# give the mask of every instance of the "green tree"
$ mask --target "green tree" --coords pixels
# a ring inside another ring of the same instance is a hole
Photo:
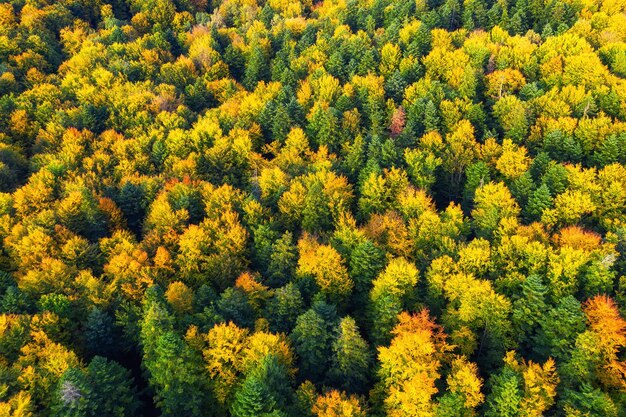
[[[346,391],[360,393],[366,390],[370,374],[371,356],[368,345],[361,335],[354,319],[346,315],[339,323],[337,335],[332,345],[333,355],[332,362],[329,374],[331,381]]]
[[[314,307],[308,310],[297,318],[295,326],[290,336],[293,343],[294,348],[299,360],[299,376],[303,379],[308,379],[314,382],[321,382],[324,378],[328,369],[332,355],[332,351],[333,329],[336,323],[336,319],[334,309],[323,303],[317,303]]]
[[[243,79],[244,86],[249,90],[254,90],[258,82],[268,80],[270,73],[270,69],[266,53],[260,45],[253,45],[248,55]]]
[[[120,417],[135,416],[139,407],[138,396],[129,371],[115,362],[97,356],[92,359],[87,369],[69,368],[60,379],[52,408],[54,415],[63,416],[81,416],[90,417],[105,416]]]
[[[148,380],[155,393],[155,402],[163,416],[175,416],[181,411],[190,416],[200,416],[211,403],[207,394],[209,391],[206,378],[203,374],[202,358],[198,357],[197,352],[189,348],[173,328],[173,318],[167,310],[165,302],[156,288],[151,288],[149,296],[145,303],[143,319],[141,323],[141,342],[143,350],[143,362]]]
[[[524,280],[521,287],[521,297],[513,303],[512,314],[512,323],[515,327],[515,332],[517,339],[528,347],[532,347],[535,339],[537,330],[545,318],[545,314],[547,309],[546,299],[547,289],[538,275],[531,275]]]
[[[552,208],[553,204],[553,200],[548,187],[545,183],[540,185],[537,189],[533,191],[529,198],[527,203],[523,210],[524,216],[528,221],[539,221],[545,210]]]
[[[296,323],[297,318],[303,313],[304,303],[299,288],[293,283],[289,283],[284,286],[275,290],[272,298],[268,300],[264,316],[268,320],[271,331],[276,332],[288,333],[292,330]]]
[[[113,318],[106,312],[96,307],[94,307],[88,315],[84,331],[85,343],[86,348],[91,354],[104,356],[108,356],[116,352],[117,348],[116,341],[117,336],[114,325]]]
[[[519,375],[513,370],[505,366],[498,374],[493,376],[489,383],[492,385],[491,393],[487,396],[487,409],[485,415],[487,417],[516,417],[521,415],[521,403],[522,399],[521,382]]]

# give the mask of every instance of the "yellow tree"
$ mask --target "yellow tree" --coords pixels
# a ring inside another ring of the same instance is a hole
[[[420,312],[412,315],[404,312],[398,316],[399,323],[392,332],[394,336],[389,347],[379,347],[378,357],[380,364],[378,375],[380,381],[377,388],[384,394],[384,407],[389,417],[429,417],[434,416],[436,406],[431,399],[438,391],[435,382],[440,376],[439,372],[443,358],[451,348],[447,343],[442,328],[435,324],[429,316],[427,309]]]
[[[321,292],[334,301],[342,301],[350,294],[354,285],[353,281],[350,277],[344,261],[339,253],[332,246],[319,244],[314,238],[305,233],[298,243],[300,255],[298,263],[298,273],[304,275],[309,275],[313,277]]]
[[[511,218],[516,218],[520,212],[520,208],[507,187],[502,183],[495,183],[491,182],[480,187],[476,190],[472,215],[477,234],[482,237],[491,237],[504,219]]]
[[[517,372],[521,374],[523,382],[523,392],[520,407],[522,417],[541,417],[553,405],[557,393],[556,389],[559,382],[559,378],[556,371],[556,365],[553,359],[549,358],[543,365],[529,361],[522,360],[520,363],[516,358],[514,351],[509,351],[505,357],[505,366],[508,366]]]
[[[336,390],[332,390],[323,395],[318,396],[312,407],[313,414],[317,417],[365,417],[366,413],[358,398],[353,395],[349,396],[342,392]]]
[[[473,417],[476,413],[475,409],[484,402],[484,396],[481,391],[483,382],[478,373],[478,368],[475,364],[470,362],[463,356],[456,356],[451,363],[451,370],[446,380],[448,387],[448,391],[439,400],[437,411],[438,416],[447,416],[452,415]]]
[[[391,260],[385,269],[373,282],[372,288],[370,292],[370,313],[372,322],[375,324],[372,330],[372,335],[377,342],[382,342],[388,340],[389,332],[397,323],[398,315],[404,308],[418,281],[418,269],[404,258],[396,258]]]

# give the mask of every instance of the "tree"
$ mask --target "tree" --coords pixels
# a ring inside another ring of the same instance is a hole
[[[312,408],[313,415],[317,417],[365,417],[366,413],[364,408],[358,398],[354,396],[349,396],[342,392],[332,390],[322,396],[318,396]]]
[[[431,398],[439,391],[434,384],[440,375],[439,370],[445,355],[451,348],[446,342],[446,336],[441,328],[431,320],[426,310],[422,310],[419,314],[411,315],[402,312],[398,317],[398,323],[393,330],[393,337],[389,347],[379,347],[378,359],[380,363],[378,374],[379,381],[378,389],[386,394],[384,398],[384,407],[388,416],[434,416],[436,407]]]
[[[491,182],[480,187],[476,191],[474,202],[475,205],[472,211],[472,215],[476,231],[479,236],[484,237],[491,238],[498,228],[502,220],[509,218],[515,218],[519,215],[520,210],[518,205],[511,195],[507,187],[502,183],[495,183]]]
[[[312,275],[321,292],[332,302],[340,302],[345,300],[352,291],[354,284],[349,275],[343,259],[339,253],[332,247],[328,245],[319,245],[310,235],[305,235],[299,241],[298,246],[300,253],[300,257],[298,263],[298,273],[304,275]]]
[[[460,120],[454,127],[452,132],[445,137],[445,148],[441,157],[443,169],[450,175],[451,184],[455,187],[459,186],[461,182],[463,174],[467,167],[473,163],[477,151],[479,147],[475,140],[474,133],[474,128],[468,120]]]
[[[210,377],[210,383],[211,389],[220,406],[225,409],[230,404],[239,381],[242,367],[241,358],[248,336],[248,330],[239,328],[233,322],[226,324],[218,324],[212,327],[204,338],[206,342],[206,348],[202,350],[205,365]]]
[[[86,327],[84,333],[86,347],[90,353],[96,355],[109,356],[116,352],[118,346],[115,340],[117,335],[112,317],[106,312],[94,306],[87,318]]]
[[[268,65],[266,54],[261,45],[253,45],[247,57],[247,64],[246,62],[243,83],[248,90],[254,90],[258,82],[268,80],[269,76],[269,63]]]
[[[64,373],[60,381],[58,391],[56,395],[56,403],[52,407],[55,413],[62,416],[86,416],[90,414],[89,411],[90,406],[89,402],[90,388],[84,374],[78,369],[70,369]]]
[[[378,344],[382,344],[390,338],[390,332],[396,324],[398,316],[407,305],[418,279],[418,271],[415,266],[403,258],[396,258],[389,262],[384,271],[374,280],[372,289],[370,293],[370,311],[371,323],[374,324],[371,328],[373,340]]]
[[[408,166],[407,171],[412,183],[418,188],[429,190],[436,181],[436,169],[443,164],[442,159],[436,156],[431,152],[418,149],[405,149],[404,156],[406,162]]]
[[[548,187],[545,183],[539,186],[529,197],[528,202],[523,211],[527,219],[531,221],[537,221],[541,219],[544,212],[553,207],[553,200]]]
[[[488,417],[515,417],[520,415],[521,392],[520,385],[520,380],[515,371],[506,367],[496,376],[494,376],[490,382],[492,386],[491,394],[487,398],[487,410],[485,414]]]
[[[513,303],[512,316],[512,322],[515,327],[518,340],[524,343],[528,346],[532,346],[534,339],[541,323],[545,320],[545,316],[547,307],[546,299],[547,289],[538,275],[531,275],[524,280],[521,290],[522,294],[520,298]]]
[[[515,95],[507,95],[498,100],[496,104],[494,104],[493,109],[494,114],[498,120],[499,124],[504,136],[511,138],[515,143],[519,143],[523,142],[525,136],[528,128],[528,122],[524,105]]]
[[[289,333],[293,328],[299,315],[303,313],[304,306],[304,302],[302,298],[301,293],[298,288],[294,283],[290,283],[274,291],[273,297],[268,300],[264,316],[269,322],[270,330],[276,332]]]
[[[318,304],[313,308],[308,310],[297,318],[295,326],[290,336],[293,343],[295,352],[299,359],[299,374],[301,378],[310,380],[313,382],[321,382],[326,374],[332,355],[332,348],[333,331],[336,319],[331,310],[329,318],[319,313],[324,313],[326,308],[324,304]]]
[[[332,347],[333,353],[332,364],[330,370],[330,377],[333,382],[340,385],[345,391],[359,393],[365,391],[369,377],[371,361],[371,357],[368,344],[361,336],[355,321],[351,317],[347,316],[339,322],[337,335]]]
[[[572,296],[568,296],[560,299],[555,307],[548,309],[545,313],[545,318],[539,322],[540,328],[535,339],[534,351],[544,358],[551,356],[560,362],[567,360],[571,356],[571,351],[578,335],[584,331],[584,315],[580,303]]]
[[[437,416],[457,416],[474,415],[476,407],[480,405],[484,400],[484,396],[481,392],[482,380],[478,374],[478,368],[474,363],[468,362],[465,357],[456,357],[452,362],[451,367],[451,371],[446,380],[448,386],[448,390],[439,400],[437,411]]]
[[[244,255],[246,250],[247,232],[239,222],[238,215],[232,211],[223,211],[215,219],[207,218],[199,225],[190,225],[182,234],[179,241],[180,248],[176,261],[182,276],[189,284],[196,285],[208,281],[218,289],[224,290],[228,285],[233,283],[235,279],[243,270],[246,262]]]
[[[275,408],[276,404],[274,399],[266,390],[263,382],[255,378],[248,378],[243,383],[241,387],[235,395],[231,411],[233,417],[254,417],[258,416],[267,417],[280,415]]]
[[[136,415],[139,404],[136,390],[132,382],[131,373],[116,362],[97,356],[91,360],[87,369],[71,368],[66,371],[60,380],[52,410],[58,416],[78,416],[93,417],[105,415],[119,417],[132,416]]]
[[[193,306],[193,291],[182,282],[177,281],[171,283],[168,287],[165,296],[169,304],[176,313],[180,314],[191,313]]]
[[[493,388],[488,400],[487,416],[541,416],[553,405],[559,380],[553,359],[549,359],[542,365],[536,363],[523,361],[520,363],[515,357],[515,353],[512,351],[507,353],[504,359],[505,364],[503,369],[498,374],[493,376],[491,382]]]
[[[143,361],[150,385],[155,390],[155,402],[164,416],[172,416],[182,410],[190,416],[196,416],[201,415],[203,409],[210,404],[211,400],[207,395],[206,379],[202,375],[201,360],[195,351],[191,350],[173,329],[172,317],[165,307],[165,303],[157,289],[153,288],[144,306],[144,315],[141,325],[141,340],[143,351]]]
[[[253,327],[255,314],[246,294],[241,289],[230,287],[223,292],[216,304],[218,313],[227,321],[232,322],[241,327],[245,328],[249,328]]]
[[[466,171],[466,178],[465,187],[463,195],[465,200],[469,203],[474,200],[475,193],[477,189],[490,182],[491,178],[489,166],[484,161],[479,161],[469,166]]]
[[[264,357],[260,364],[249,373],[239,389],[235,394],[231,409],[233,417],[257,417],[255,416],[277,417],[287,415],[284,411],[287,405],[291,403],[292,392],[289,371],[276,357],[270,354]]]
[[[373,243],[369,240],[365,240],[362,242],[357,243],[350,253],[349,258],[349,274],[355,284],[355,298],[359,295],[367,295],[371,287],[371,284],[375,277],[381,272],[385,265],[385,253]]]
[[[336,114],[336,109],[316,103],[308,118],[307,132],[314,142],[319,147],[324,146],[333,151],[339,148],[341,138],[338,118]]]
[[[618,359],[617,353],[620,348],[626,344],[626,321],[620,315],[613,300],[606,296],[598,295],[588,300],[584,306],[584,312],[589,325],[588,330],[577,336],[576,347],[572,353],[572,357],[566,368],[569,376],[574,384],[587,382],[592,383],[597,380],[603,386],[607,388],[619,388],[624,386],[626,373],[624,362]]]

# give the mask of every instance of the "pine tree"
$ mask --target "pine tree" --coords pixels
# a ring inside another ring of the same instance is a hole
[[[524,208],[524,217],[529,221],[539,221],[544,211],[553,207],[552,198],[548,186],[544,183],[537,188],[530,196],[527,204]]]
[[[524,280],[521,290],[522,292],[521,298],[513,303],[512,322],[516,329],[515,333],[520,341],[524,343],[531,343],[536,336],[535,334],[541,323],[545,319],[544,315],[546,311],[547,306],[545,301],[547,290],[540,277],[536,275],[531,275]]]
[[[97,417],[97,416],[128,417],[135,416],[139,408],[138,394],[131,375],[130,371],[121,366],[117,362],[108,360],[99,356],[95,356],[91,361],[86,370],[91,388],[89,397],[90,407],[90,416]]]
[[[117,347],[115,341],[117,336],[115,330],[113,320],[110,315],[95,306],[88,315],[84,334],[86,347],[91,354],[104,356],[108,356],[114,353]]]
[[[308,379],[314,382],[321,382],[324,378],[330,362],[331,354],[332,329],[334,326],[334,319],[332,309],[329,311],[327,306],[323,304],[317,304],[316,308],[310,309],[296,319],[296,325],[290,337],[293,342],[294,349],[299,359],[299,374],[302,379]]]
[[[355,283],[355,294],[364,294],[368,292],[375,277],[381,272],[385,265],[385,256],[384,252],[368,239],[358,243],[350,253],[349,273]]]
[[[328,209],[328,204],[324,195],[323,186],[319,181],[314,181],[307,190],[304,208],[302,211],[302,228],[306,231],[313,233],[318,231],[329,230],[332,225],[331,213]]]
[[[291,232],[287,231],[278,239],[272,245],[270,258],[267,264],[268,274],[268,284],[274,287],[286,284],[291,277],[294,276],[297,263],[297,249],[294,244]]]
[[[141,325],[141,342],[143,350],[143,364],[147,373],[148,380],[155,392],[155,402],[161,411],[162,416],[174,416],[181,412],[191,416],[201,416],[204,408],[210,405],[210,399],[206,394],[208,390],[206,379],[203,375],[201,361],[196,355],[173,330],[173,320],[158,289],[151,288],[144,307],[144,315]]]
[[[334,384],[338,385],[343,389],[349,392],[361,393],[366,391],[370,370],[371,360],[371,356],[367,342],[361,336],[355,321],[351,317],[347,316],[340,321],[336,338],[332,345],[333,355],[332,364],[330,370],[330,377]]]
[[[275,401],[266,391],[263,382],[255,378],[248,378],[243,383],[240,389],[236,392],[231,411],[233,417],[261,417],[269,416],[270,412],[275,406]]]
[[[252,47],[246,63],[243,81],[244,86],[249,90],[254,90],[259,81],[264,81],[268,79],[270,70],[266,55],[262,48],[258,45],[251,46]]]
[[[522,400],[521,383],[519,375],[510,368],[505,366],[498,374],[493,376],[490,382],[492,386],[491,392],[487,397],[487,410],[485,414],[486,417],[519,417],[521,409],[520,406]]]
[[[559,300],[556,306],[548,310],[545,314],[545,318],[540,323],[540,328],[535,339],[534,351],[543,358],[552,357],[561,363],[570,357],[572,348],[578,335],[584,331],[585,327],[584,323],[585,319],[580,303],[572,296],[568,296]]]
[[[396,258],[391,261],[380,275],[374,280],[372,288],[370,292],[370,303],[369,312],[371,323],[376,323],[370,328],[372,339],[378,344],[383,344],[389,340],[391,331],[397,322],[397,318],[404,308],[411,296],[418,279],[418,270],[414,265],[403,258]]]
[[[278,288],[274,293],[274,295],[267,303],[265,316],[269,322],[270,330],[277,333],[289,333],[293,328],[296,323],[296,319],[303,311],[304,303],[300,292],[297,286],[293,283],[287,283],[284,287]]]
[[[463,194],[464,200],[469,204],[474,198],[474,194],[477,189],[485,184],[489,183],[491,178],[489,166],[485,163],[480,161],[470,165],[466,171],[466,181]]]

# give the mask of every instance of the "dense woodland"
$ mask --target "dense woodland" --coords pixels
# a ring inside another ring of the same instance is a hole
[[[0,417],[130,417],[134,416],[221,417],[626,417],[626,0],[248,0],[4,0],[0,12]]]

